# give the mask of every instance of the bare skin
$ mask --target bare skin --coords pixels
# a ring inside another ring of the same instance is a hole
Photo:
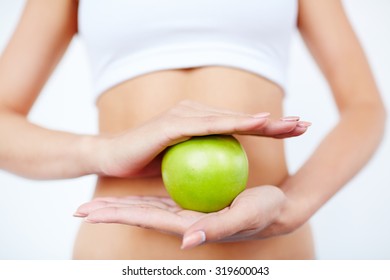
[[[147,203],[140,199],[133,199],[136,204],[147,207],[152,199],[158,207],[170,207],[169,216],[158,218],[149,227],[153,227],[160,219],[179,220],[172,227],[179,227],[180,233],[173,232],[174,237],[165,233],[172,232],[171,228],[158,229],[164,233],[131,227],[112,225],[83,224],[75,246],[75,258],[103,257],[110,254],[114,257],[136,259],[174,259],[178,258],[193,259],[220,259],[229,258],[233,259],[286,258],[313,258],[313,246],[309,228],[305,227],[291,235],[270,240],[231,243],[209,244],[196,249],[188,250],[180,250],[182,240],[177,235],[183,234],[186,228],[205,215],[189,211],[183,211],[170,202],[156,200],[148,196],[159,196],[168,197],[159,174],[156,176],[126,180],[108,177],[100,177],[94,197],[104,197],[147,196]],[[100,116],[100,128],[102,133],[115,133],[142,124],[183,99],[195,100],[202,103],[234,111],[240,111],[252,114],[267,110],[273,118],[280,118],[282,114],[282,106],[283,94],[281,89],[267,80],[240,70],[220,67],[204,67],[199,69],[163,71],[149,74],[126,82],[104,94],[99,100],[98,105]],[[242,135],[238,137],[248,154],[250,170],[249,187],[265,185],[280,185],[288,175],[285,161],[282,140]],[[140,224],[147,218],[144,214],[135,212],[134,216],[139,217]],[[112,199],[117,206],[131,201]],[[105,242],[108,236],[116,236],[109,242]],[[267,188],[261,191],[267,197]],[[97,253],[95,244],[101,244]],[[296,121],[293,117],[291,121],[293,125]]]
[[[289,174],[285,162],[282,140],[276,138],[299,136],[307,130],[308,124],[292,117],[281,121],[283,93],[281,89],[269,81],[238,69],[219,67],[206,67],[155,72],[130,80],[104,93],[98,102],[101,135],[96,136],[80,135],[45,129],[28,122],[26,116],[45,82],[77,30],[77,1],[53,1],[31,0],[13,37],[0,60],[0,167],[22,176],[39,179],[56,178],[71,178],[88,174],[99,174],[95,196],[100,198],[79,208],[75,214],[94,224],[83,224],[75,244],[74,258],[192,259],[253,258],[313,258],[313,246],[307,221],[317,210],[360,170],[374,152],[382,137],[385,120],[385,110],[367,62],[338,0],[299,1],[298,27],[329,83],[340,113],[340,121],[319,145],[314,153],[296,174]],[[159,176],[159,154],[168,146],[187,139],[193,135],[203,135],[212,133],[236,134],[247,151],[251,167],[248,189],[239,196],[230,207],[218,213],[206,215],[179,209],[167,198]],[[269,117],[259,113],[270,112]]]

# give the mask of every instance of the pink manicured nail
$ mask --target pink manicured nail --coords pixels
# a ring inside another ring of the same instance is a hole
[[[301,118],[297,116],[285,116],[287,117],[283,117],[279,120],[286,121],[297,121]]]
[[[270,114],[269,112],[261,112],[263,113],[258,113],[253,115],[254,118],[265,118],[271,115]]]
[[[194,247],[200,245],[206,241],[206,235],[204,231],[196,231],[183,238],[181,249],[189,249]]]
[[[72,215],[75,217],[84,217],[87,215],[77,212],[76,212]]]
[[[299,127],[307,128],[308,127],[312,125],[312,123],[304,121],[300,121],[297,125]]]

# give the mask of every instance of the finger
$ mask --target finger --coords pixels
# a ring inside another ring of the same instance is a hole
[[[278,121],[270,121],[265,124],[261,122],[261,126],[257,126],[258,131],[246,131],[246,129],[243,133],[236,129],[236,134],[251,134],[253,133],[258,135],[275,137],[276,138],[285,138],[299,136],[305,132],[310,123],[306,122],[299,122],[300,116],[287,116],[282,118]],[[252,118],[256,117],[261,118],[265,118],[269,116],[269,113],[247,114],[219,108],[212,107],[195,102],[191,101],[184,101],[184,105],[190,108],[195,109],[194,111],[199,113],[195,116],[201,117],[205,117],[205,113],[206,111],[211,114],[208,118],[212,115],[216,117],[221,117],[221,113],[223,117],[231,116],[246,118]]]
[[[128,207],[111,207],[99,209],[91,212],[84,221],[91,223],[117,223],[146,228],[153,229],[174,234],[182,235],[188,224],[185,219],[182,218],[174,213],[158,208],[142,205],[132,205]]]
[[[288,122],[280,120],[272,120],[267,123],[267,125],[262,128],[263,129],[259,131],[259,135],[272,137],[283,134],[287,134],[294,130],[297,126],[297,122],[288,121]]]
[[[217,134],[261,134],[261,132],[268,122],[268,118],[264,117],[260,118],[236,116],[229,116],[207,115],[209,116],[195,117],[182,117],[180,121],[165,128],[165,135],[167,135],[167,142],[171,145],[189,138],[193,136],[199,136]]]
[[[191,101],[181,101],[178,106],[176,106],[170,109],[163,120],[166,123],[162,125],[164,129],[162,134],[167,136],[168,140],[171,144],[177,140],[182,141],[183,138],[194,136],[199,136],[213,134],[234,134],[235,132],[242,131],[254,130],[260,126],[261,128],[267,121],[267,117],[271,114],[267,113],[261,113],[254,115],[212,107]]]
[[[129,205],[127,204],[119,203],[103,201],[90,201],[92,202],[85,203],[78,207],[77,211],[72,215],[75,217],[85,217],[89,215],[92,212],[99,209],[110,207],[126,207]]]
[[[172,137],[179,139],[183,137],[190,137],[194,135],[227,134],[250,135],[254,135],[266,137],[285,138],[298,136],[304,133],[309,125],[310,124],[306,122],[275,120],[271,120],[266,117],[256,118],[252,117],[248,117],[206,116],[194,120],[182,119],[186,124],[181,131],[182,135],[177,137]],[[172,131],[176,129],[174,126],[171,126]]]
[[[211,242],[231,240],[244,236],[258,232],[265,228],[269,223],[273,221],[278,214],[285,198],[284,194],[279,188],[272,186],[262,186],[247,189],[238,196],[233,202],[231,206],[219,212],[206,215],[198,220],[186,230],[183,239],[182,248],[185,249],[194,247],[206,241]]]
[[[105,206],[106,202],[97,200],[95,201],[93,201],[85,203],[79,206],[73,215],[75,217],[85,217],[91,212],[94,210],[101,208]]]
[[[164,135],[163,143],[160,142],[159,147],[167,147],[186,140],[193,136],[199,136],[215,134],[229,134],[252,135],[262,136],[266,137],[283,138],[298,136],[306,131],[303,129],[296,129],[299,122],[299,117],[285,117],[279,120],[271,120],[267,117],[271,114],[267,113],[248,114],[211,107],[190,101],[182,101],[179,106],[172,108],[167,116],[162,119],[165,123],[159,126],[160,130],[156,131],[160,137]]]
[[[218,212],[207,215],[197,221],[187,229],[183,237],[182,249],[187,249],[199,245],[195,242],[203,241],[214,242],[229,238],[237,233],[261,227],[259,221],[257,206],[244,198],[243,201],[239,202],[234,201],[231,207],[226,208]],[[201,241],[202,234],[205,239]]]
[[[213,213],[208,215],[196,222],[184,233],[182,245],[181,249],[189,249],[193,247],[197,246],[206,241],[211,242],[219,241],[231,236],[243,230],[243,228],[246,228],[248,223],[248,219],[243,219],[242,214],[237,211],[232,211],[232,209],[218,213]]]
[[[128,207],[132,205],[142,205],[146,206],[159,208],[174,212],[180,209],[171,199],[163,197],[156,197],[148,196],[144,197],[131,196],[122,198],[112,197],[107,197],[97,198],[90,202],[84,204],[79,207],[74,215],[76,217],[84,217],[93,211],[104,208],[113,207]]]
[[[93,199],[93,201],[118,202],[116,203],[128,203],[134,201],[139,201],[150,202],[155,201],[162,202],[171,206],[175,206],[176,204],[172,199],[168,197],[158,196],[150,196],[132,195],[134,196],[114,197],[98,197]]]
[[[311,123],[302,121],[301,121],[299,122],[298,122],[295,128],[291,131],[287,133],[284,133],[274,136],[274,138],[281,139],[285,138],[289,138],[299,136],[306,132],[309,126],[311,126]]]
[[[260,117],[236,116],[230,116],[226,115],[220,116],[212,116],[204,117],[199,124],[200,127],[206,125],[206,135],[213,134],[250,134],[261,135],[266,129],[270,124],[271,122],[268,118],[268,113],[266,113]]]

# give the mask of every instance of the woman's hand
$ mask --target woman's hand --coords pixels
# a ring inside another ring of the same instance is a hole
[[[258,239],[282,234],[284,229],[279,223],[279,217],[288,202],[282,190],[274,186],[266,185],[247,189],[237,196],[231,205],[218,212],[208,213],[202,213],[183,209],[176,205],[171,199],[164,197],[143,197],[135,196],[120,198],[98,198],[79,207],[74,216],[79,217],[85,217],[85,222],[96,223],[118,223],[152,229],[174,235],[183,236],[182,248],[186,249],[194,247],[206,242],[219,242]]]
[[[153,175],[157,175],[160,171],[161,152],[167,147],[186,140],[193,136],[199,136],[213,134],[242,134],[278,138],[294,137],[304,133],[310,123],[300,122],[298,117],[289,117],[278,120],[269,119],[269,113],[259,113],[253,115],[214,108],[190,101],[183,101],[174,107],[140,126],[115,136],[99,136],[98,146],[94,150],[93,160],[97,167],[97,173],[101,175],[119,177],[129,177]]]

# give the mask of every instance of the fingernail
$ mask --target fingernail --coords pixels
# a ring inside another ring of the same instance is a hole
[[[76,212],[72,215],[75,217],[84,217],[87,215],[77,212]]]
[[[304,121],[300,121],[297,125],[299,127],[306,128],[312,125],[312,123]]]
[[[184,236],[182,244],[181,249],[189,249],[194,247],[200,245],[206,241],[206,235],[204,231],[197,231],[185,236]]]
[[[253,117],[256,118],[265,118],[271,115],[270,114],[269,112],[262,112],[260,113],[254,114]]]
[[[279,120],[286,121],[297,121],[301,118],[297,116],[285,116],[287,117],[283,117]]]

